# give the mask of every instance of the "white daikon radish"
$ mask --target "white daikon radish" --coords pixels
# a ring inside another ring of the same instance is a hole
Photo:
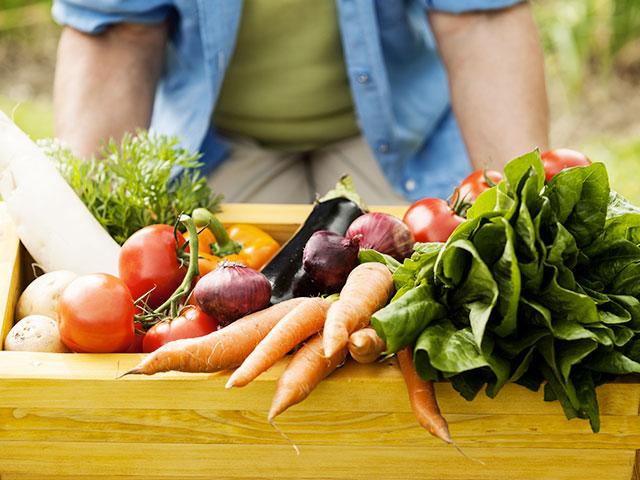
[[[60,174],[51,160],[4,114],[0,111],[0,193],[16,226],[19,237],[36,262],[46,271],[69,270],[79,274],[102,273],[118,274],[119,246],[93,216]]]

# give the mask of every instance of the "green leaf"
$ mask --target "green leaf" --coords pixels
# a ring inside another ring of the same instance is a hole
[[[545,194],[549,199],[552,207],[558,219],[575,238],[576,244],[580,247],[586,246],[601,234],[604,228],[609,197],[609,186],[607,173],[603,164],[595,163],[587,167],[579,167],[566,169],[554,176],[548,185]]]
[[[593,323],[598,322],[598,315],[595,302],[587,295],[582,293],[565,288],[558,283],[558,268],[554,266],[547,266],[545,270],[546,285],[542,288],[538,294],[533,295],[534,299],[548,307],[556,316],[580,323]]]
[[[506,238],[501,256],[491,269],[498,288],[498,310],[501,320],[492,329],[496,335],[503,337],[515,333],[517,325],[517,319],[518,307],[521,290],[521,281],[520,272],[514,246],[514,233],[512,228],[505,218],[499,219],[504,227]]]
[[[449,319],[442,319],[427,326],[416,342],[415,349],[415,363],[419,374],[425,378],[429,378],[429,370],[424,368],[426,364],[437,370],[457,374],[486,367],[492,371],[491,380],[487,391],[487,395],[494,396],[508,379],[510,371],[509,362],[492,353],[493,345],[492,341],[485,341],[482,347],[478,347],[473,333],[470,328],[457,329]]]
[[[573,235],[561,224],[558,221],[555,226],[556,233],[553,240],[553,243],[548,247],[546,257],[546,263],[551,265],[562,266],[566,266],[569,268],[573,268],[577,262],[578,249]]]
[[[622,352],[602,347],[595,352],[584,362],[586,366],[595,371],[618,375],[632,373],[640,373],[640,362],[634,360],[626,356]]]
[[[467,210],[466,215],[467,220],[473,220],[493,212],[497,205],[497,197],[498,191],[496,185],[480,194],[471,207]]]
[[[534,175],[536,179],[537,190],[539,191],[543,188],[545,179],[544,170],[540,156],[539,150],[536,149],[509,162],[504,168],[505,176],[512,190],[513,189],[517,189],[524,177],[530,175]]]
[[[453,284],[458,287],[448,295],[449,308],[455,311],[462,309],[468,313],[468,319],[478,346],[482,344],[485,330],[493,309],[496,304],[499,294],[498,287],[489,269],[480,256],[473,244],[467,240],[458,240],[445,247],[436,265],[436,278],[446,278],[449,284]],[[458,275],[458,278],[450,279],[454,275]]]
[[[580,406],[578,413],[580,418],[588,418],[593,432],[595,433],[600,430],[600,423],[598,402],[592,372],[586,369],[577,369],[573,376],[572,382],[575,387],[576,393]]]
[[[375,313],[371,319],[371,323],[377,333],[386,343],[388,353],[396,352],[407,345],[412,344],[428,324],[437,319],[444,317],[446,310],[444,306],[435,299],[432,287],[426,284],[422,284],[409,290],[399,298]]]
[[[584,339],[570,342],[556,343],[559,352],[558,357],[558,362],[559,370],[564,381],[568,382],[572,367],[583,359],[597,348],[597,343],[592,340]]]
[[[370,249],[360,249],[359,254],[359,262],[362,263],[374,262],[381,263],[388,267],[393,274],[401,264],[399,262],[389,255],[377,252],[376,250]]]

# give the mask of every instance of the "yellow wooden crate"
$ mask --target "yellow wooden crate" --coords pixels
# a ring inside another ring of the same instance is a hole
[[[348,363],[323,382],[310,397],[281,416],[277,424],[299,448],[300,454],[265,420],[282,363],[242,389],[224,390],[227,373],[205,374],[162,373],[151,377],[133,376],[116,380],[117,376],[139,362],[141,354],[50,354],[1,351],[0,356],[0,479],[196,479],[254,479],[258,478],[299,479],[539,479],[640,479],[635,461],[640,444],[640,382],[637,378],[600,387],[598,393],[602,419],[601,433],[593,434],[585,420],[566,420],[558,403],[545,403],[541,395],[516,385],[507,385],[494,400],[481,394],[472,402],[465,401],[445,382],[436,385],[440,405],[458,445],[472,460],[430,436],[413,420],[403,381],[392,361],[367,366]],[[0,207],[0,310],[3,338],[13,322],[13,308],[28,269],[13,227]],[[264,227],[281,241],[287,238],[309,213],[310,206],[260,205],[226,205],[220,218],[225,222],[248,222]],[[391,213],[403,214],[399,208],[388,208]]]

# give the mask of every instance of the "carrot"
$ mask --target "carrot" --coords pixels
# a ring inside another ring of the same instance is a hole
[[[324,299],[316,297],[306,299],[283,317],[278,323],[260,342],[228,380],[226,388],[236,386],[241,387],[246,385],[281,359],[292,349],[309,337],[322,329],[330,302]]]
[[[349,275],[345,284],[340,293],[340,298],[330,306],[325,324],[323,335],[323,345],[325,354],[328,358],[341,349],[347,346],[349,335],[355,331],[368,325],[373,314],[379,309],[386,304],[394,288],[392,277],[387,267],[379,263],[372,262],[358,265]]]
[[[248,315],[217,331],[201,337],[183,339],[169,342],[145,357],[138,365],[124,374],[142,374],[151,375],[158,372],[174,370],[188,372],[214,372],[236,367],[242,363],[255,347],[268,333],[287,313],[306,300],[305,298],[295,298],[280,303],[263,310]]]
[[[372,363],[385,351],[386,347],[384,340],[379,337],[374,329],[369,327],[367,327],[356,331],[350,335],[349,339],[348,348],[350,354],[353,359],[359,363]]]
[[[418,375],[413,363],[413,349],[409,346],[396,352],[398,363],[406,384],[412,409],[415,416],[421,426],[428,430],[431,434],[447,443],[453,443],[448,427],[447,422],[441,414],[437,402],[432,381],[425,381]]]
[[[272,422],[275,417],[283,412],[288,408],[304,400],[319,383],[343,363],[347,352],[346,348],[341,349],[329,358],[323,356],[322,341],[322,336],[317,334],[295,353],[276,385],[276,390],[268,416],[268,421]]]

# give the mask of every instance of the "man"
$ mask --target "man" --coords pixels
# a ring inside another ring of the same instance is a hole
[[[456,183],[474,168],[500,168],[511,158],[536,147],[547,148],[548,117],[541,48],[528,3],[511,0],[176,0],[55,0],[53,16],[66,27],[61,35],[54,90],[57,134],[82,156],[94,153],[103,139],[121,136],[124,132],[150,127],[159,132],[178,135],[185,147],[202,151],[211,185],[232,201],[308,202],[316,191],[325,191],[343,173],[353,174],[358,191],[371,203],[397,203],[426,196],[448,197]]]

